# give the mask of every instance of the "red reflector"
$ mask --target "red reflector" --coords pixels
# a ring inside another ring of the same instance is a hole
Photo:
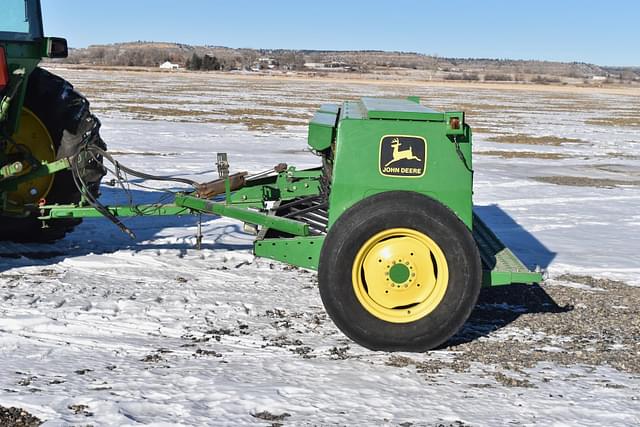
[[[9,82],[9,77],[8,68],[5,55],[5,51],[3,47],[0,47],[0,90],[2,90],[6,87]]]

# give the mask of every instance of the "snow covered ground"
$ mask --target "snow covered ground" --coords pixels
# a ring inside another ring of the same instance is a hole
[[[236,221],[204,217],[204,249],[194,250],[197,220],[192,217],[128,220],[139,239],[132,241],[106,220],[86,220],[74,233],[54,245],[6,245],[1,252],[17,251],[31,256],[0,258],[0,406],[18,406],[46,421],[45,425],[355,425],[640,425],[640,257],[640,97],[586,93],[431,87],[271,79],[222,78],[212,74],[171,74],[57,70],[90,98],[103,123],[102,135],[120,162],[152,173],[184,176],[203,181],[214,179],[215,152],[228,151],[233,170],[262,171],[282,161],[302,167],[318,165],[318,158],[306,151],[306,122],[319,103],[363,96],[422,96],[424,104],[438,109],[465,110],[474,129],[475,200],[478,212],[527,265],[546,268],[549,279],[541,286],[486,290],[470,321],[445,349],[421,354],[394,354],[367,351],[346,339],[327,318],[319,298],[315,273],[252,257],[251,238]],[[140,188],[134,191],[139,201],[155,201],[164,193]],[[103,201],[118,203],[117,192],[105,186]]]

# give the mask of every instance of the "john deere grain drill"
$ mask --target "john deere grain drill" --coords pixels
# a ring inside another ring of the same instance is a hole
[[[365,99],[322,106],[309,125],[308,145],[322,159],[322,167],[305,171],[280,165],[268,176],[248,176],[246,172],[230,174],[226,156],[218,155],[219,180],[203,184],[184,179],[178,181],[194,185],[194,192],[178,194],[172,204],[105,206],[96,201],[105,158],[114,164],[114,169],[144,178],[173,180],[177,178],[157,177],[127,168],[108,155],[98,133],[99,121],[89,112],[88,103],[69,83],[35,66],[42,57],[66,56],[66,41],[43,37],[39,0],[3,0],[0,26],[0,239],[27,240],[51,240],[61,237],[84,217],[106,216],[132,235],[119,217],[210,213],[238,219],[257,232],[254,254],[318,271],[320,294],[327,311],[338,327],[356,342],[373,349],[418,351],[438,347],[460,329],[475,305],[481,286],[539,282],[541,274],[530,272],[472,212],[472,134],[462,112],[437,112],[420,105],[419,99]]]
[[[261,227],[254,249],[257,255],[318,271],[320,293],[327,311],[338,327],[356,342],[373,349],[396,350],[424,350],[439,346],[460,329],[474,307],[481,287],[519,283],[533,283],[541,280],[541,274],[530,272],[472,211],[472,133],[462,112],[438,112],[420,105],[418,98],[396,99],[364,98],[358,101],[322,106],[309,124],[308,144],[322,159],[322,169],[299,171],[293,168],[280,172],[277,177],[249,183],[222,201],[204,200],[195,196],[181,196],[176,199],[177,206],[234,217]]]

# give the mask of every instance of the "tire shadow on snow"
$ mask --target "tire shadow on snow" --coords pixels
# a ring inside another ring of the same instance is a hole
[[[530,314],[557,313],[564,313],[574,310],[573,306],[559,306],[545,290],[538,284],[531,285],[515,284],[514,285],[482,289],[477,303],[471,315],[461,330],[442,346],[449,347],[467,343],[478,339],[507,326],[523,315]]]

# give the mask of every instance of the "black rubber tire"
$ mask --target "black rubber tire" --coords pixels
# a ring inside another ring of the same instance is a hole
[[[320,255],[318,277],[320,294],[327,313],[342,332],[358,344],[373,350],[398,351],[425,351],[439,347],[460,329],[469,316],[477,301],[482,281],[482,266],[477,246],[468,228],[451,210],[433,199],[414,192],[393,191],[382,193],[366,198],[344,212],[333,225],[326,236]],[[438,244],[446,257],[449,274],[447,289],[443,299],[433,311],[424,317],[409,323],[394,323],[383,320],[369,313],[359,302],[354,291],[351,278],[353,262],[362,245],[377,233],[392,228],[409,228],[423,233]]]
[[[53,141],[57,159],[75,154],[84,134],[95,126],[100,126],[98,119],[91,114],[88,100],[73,88],[69,82],[41,68],[36,68],[29,77],[24,106],[30,110],[43,122]],[[0,217],[0,240],[8,240],[20,242],[52,242],[63,237],[82,222],[78,219],[65,219],[49,221],[46,228],[41,227],[43,222],[37,219],[39,212],[35,212],[24,218]],[[75,184],[70,169],[56,173],[51,189],[46,196],[47,204],[60,204],[79,203],[81,194]],[[100,159],[87,161],[83,166],[83,179],[88,185],[90,191],[95,197],[99,197],[99,184],[105,172]],[[88,142],[106,150],[106,145],[96,131]]]

